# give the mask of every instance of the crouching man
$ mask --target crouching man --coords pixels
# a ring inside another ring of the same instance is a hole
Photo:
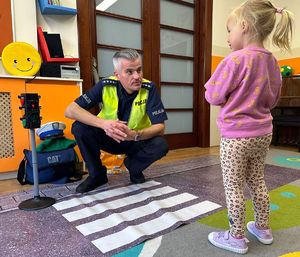
[[[76,140],[83,158],[89,171],[89,176],[76,188],[76,192],[83,193],[90,191],[108,182],[107,175],[107,169],[102,164],[100,157],[100,151],[103,150],[112,154],[125,154],[126,156],[124,163],[130,174],[130,178],[131,182],[136,184],[145,182],[145,178],[143,172],[147,167],[167,154],[168,150],[168,146],[163,136],[165,126],[164,122],[168,119],[165,110],[157,90],[153,82],[143,79],[142,64],[141,56],[137,51],[130,49],[125,49],[115,53],[113,57],[114,72],[114,76],[103,79],[83,95],[79,97],[66,108],[65,117],[76,120],[72,126],[72,132]],[[101,112],[96,116],[87,111],[95,106],[101,104]]]

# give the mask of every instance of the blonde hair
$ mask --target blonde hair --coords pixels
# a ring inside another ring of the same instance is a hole
[[[230,18],[235,18],[237,22],[241,22],[245,21],[249,27],[249,31],[254,39],[264,42],[274,29],[276,22],[276,14],[282,15],[280,19],[276,26],[272,39],[273,44],[281,49],[289,50],[291,46],[290,41],[292,37],[294,24],[293,19],[293,14],[289,11],[284,8],[276,8],[270,1],[264,0],[248,0],[238,7],[231,12]]]

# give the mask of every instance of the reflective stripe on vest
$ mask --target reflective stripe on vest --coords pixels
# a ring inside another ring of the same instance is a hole
[[[141,88],[138,93],[132,104],[131,112],[129,117],[128,124],[127,124],[130,129],[137,130],[143,129],[151,126],[151,122],[146,112],[146,105],[148,98],[148,90],[144,88]],[[116,86],[112,85],[106,85],[103,87],[102,98],[102,107],[100,112],[97,116],[104,119],[109,120],[117,120],[118,105],[118,101],[117,90]]]

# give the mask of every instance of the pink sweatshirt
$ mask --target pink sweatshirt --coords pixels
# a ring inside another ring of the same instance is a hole
[[[282,81],[279,67],[277,61],[271,52],[263,48],[253,47],[249,47],[230,53],[218,66],[214,73],[205,85],[206,90],[205,95],[206,100],[213,105],[218,105],[222,108],[216,121],[222,137],[234,138],[262,136],[272,132],[272,117],[270,112],[275,106],[280,96],[280,92]]]

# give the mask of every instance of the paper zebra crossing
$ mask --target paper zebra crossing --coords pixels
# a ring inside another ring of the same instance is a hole
[[[80,233],[90,239],[93,244],[104,254],[115,253],[127,247],[131,247],[147,239],[170,232],[179,226],[193,221],[203,214],[221,207],[220,205],[209,201],[200,201],[199,197],[179,190],[173,187],[167,186],[155,181],[148,181],[146,183],[117,188],[95,193],[90,195],[75,197],[71,199],[61,201],[53,205],[63,216],[66,219],[73,224]]]

